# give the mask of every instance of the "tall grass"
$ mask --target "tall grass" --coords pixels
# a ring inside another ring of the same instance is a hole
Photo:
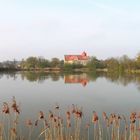
[[[25,120],[25,124],[20,123],[20,114],[21,110],[19,104],[17,104],[16,99],[13,97],[12,101],[10,103],[4,102],[2,108],[0,118],[0,140],[140,140],[140,113],[136,112],[131,112],[129,118],[124,116],[124,115],[115,114],[115,113],[108,114],[105,112],[102,113],[102,117],[98,117],[100,116],[96,113],[98,112],[93,111],[93,115],[91,117],[90,121],[84,124],[85,120],[84,122],[85,113],[83,118],[83,112],[82,108],[75,105],[73,105],[65,111],[65,114],[62,114],[59,105],[55,105],[53,109],[46,113],[42,111],[39,112],[36,120]],[[23,125],[24,125],[29,134],[25,134],[24,129],[21,129]]]

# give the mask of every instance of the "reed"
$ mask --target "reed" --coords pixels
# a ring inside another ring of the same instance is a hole
[[[13,97],[11,102],[10,103],[4,102],[2,106],[0,118],[0,140],[140,140],[140,113],[138,112],[131,112],[129,117],[122,115],[114,113],[108,114],[105,112],[102,113],[102,117],[98,115],[97,111],[93,111],[93,115],[91,117],[90,121],[86,122],[84,120],[86,116],[84,114],[83,116],[83,111],[82,107],[78,107],[77,105],[73,105],[66,110],[64,115],[61,111],[60,107],[58,104],[51,110],[47,112],[39,111],[37,118],[35,121],[30,119],[26,120],[24,124],[20,123],[20,119],[21,111],[20,106],[17,102],[15,98],[16,97]],[[26,129],[27,127],[28,134],[27,134],[20,128],[23,128],[23,124]]]

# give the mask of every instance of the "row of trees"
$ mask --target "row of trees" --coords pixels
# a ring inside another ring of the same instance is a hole
[[[19,65],[20,67],[20,62],[15,60],[11,61],[8,61],[0,62],[0,70],[13,70],[18,69]]]
[[[126,55],[123,56],[117,59],[113,58],[112,58],[105,60],[106,66],[109,71],[117,71],[122,72],[126,71],[139,70],[140,68],[140,54],[138,54],[136,58],[132,59],[130,58]]]
[[[53,58],[50,60],[46,59],[42,57],[30,57],[25,60],[22,60],[20,66],[21,64],[21,68],[24,69],[39,68],[51,68],[49,67],[54,68],[54,67],[57,68],[62,68],[64,64],[64,61],[62,60],[57,59],[59,58]]]
[[[123,56],[118,58],[109,58],[104,60],[100,60],[95,57],[91,57],[86,66],[84,66],[80,64],[64,64],[64,60],[61,60],[57,58],[53,58],[50,60],[46,59],[42,57],[30,57],[25,60],[23,60],[20,62],[13,60],[15,61],[6,61],[2,63],[0,63],[0,69],[5,68],[13,69],[15,68],[19,68],[19,65],[21,69],[26,69],[49,68],[58,68],[66,70],[70,70],[78,68],[78,69],[82,68],[86,68],[90,70],[101,69],[105,69],[109,71],[109,72],[114,71],[120,72],[136,70],[140,70],[140,54],[138,54],[136,58],[132,59],[130,58],[126,55]]]
[[[122,72],[126,71],[139,70],[140,68],[140,54],[138,54],[136,58],[132,59],[127,56],[128,55],[123,55],[122,57],[116,58],[110,58],[103,60],[99,60],[95,57],[92,57],[89,62],[87,66],[88,67],[92,69],[107,69],[110,73],[112,70],[112,72],[116,71],[119,72],[117,71]]]

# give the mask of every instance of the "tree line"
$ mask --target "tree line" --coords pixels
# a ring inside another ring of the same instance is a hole
[[[45,68],[62,68],[64,64],[64,61],[59,59],[60,58],[53,58],[50,60],[46,59],[43,57],[30,57],[25,60],[22,60],[20,64],[22,69],[30,69]]]
[[[77,63],[75,64],[66,64],[65,65],[64,60],[60,60],[59,58],[53,58],[50,60],[43,57],[32,57],[32,56],[22,60],[23,61],[15,61],[17,60],[9,61],[5,61],[0,63],[0,70],[5,69],[23,69],[21,70],[28,69],[26,70],[35,69],[39,69],[54,68],[58,68],[62,70],[70,70],[68,71],[75,69],[87,69],[92,71],[93,70],[106,70],[110,72],[125,72],[140,71],[140,52],[136,57],[132,59],[126,55],[120,56],[122,57],[114,58],[114,57],[103,60],[97,59],[97,58],[93,56],[91,57],[86,65],[82,65]]]
[[[88,64],[87,64],[88,66],[87,67],[91,69],[105,69],[110,72],[130,72],[138,70],[140,70],[140,52],[136,57],[132,59],[133,58],[130,58],[126,55],[120,56],[122,57],[114,58],[114,57],[103,60],[99,60],[95,57],[91,57],[91,58]]]

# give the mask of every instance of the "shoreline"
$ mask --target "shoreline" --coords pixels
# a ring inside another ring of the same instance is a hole
[[[140,74],[140,69],[134,70],[126,70],[122,72],[116,71],[110,71],[107,69],[101,69],[91,70],[87,68],[72,69],[67,69],[67,70],[63,68],[36,68],[26,69],[14,68],[8,69],[10,68],[0,68],[0,72],[17,72],[21,71],[32,72],[59,72],[57,73],[62,72],[99,72],[114,73],[121,73],[119,74],[124,73],[139,74]]]

